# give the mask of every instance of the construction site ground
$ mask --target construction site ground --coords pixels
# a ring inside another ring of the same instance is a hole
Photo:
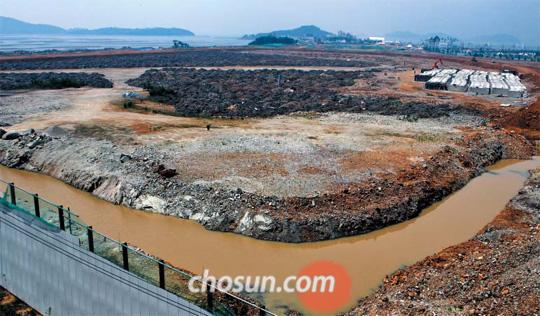
[[[458,189],[487,166],[502,158],[528,158],[534,154],[532,142],[540,139],[540,65],[532,63],[498,61],[426,54],[288,49],[271,50],[233,49],[254,54],[269,54],[319,59],[316,64],[324,64],[324,60],[366,61],[367,67],[233,65],[208,67],[214,69],[242,69],[277,68],[282,69],[374,71],[373,76],[357,80],[354,85],[340,89],[342,94],[390,98],[436,107],[451,104],[474,111],[416,119],[403,114],[325,112],[301,112],[265,118],[198,118],[178,116],[173,106],[145,100],[130,109],[123,108],[122,92],[131,91],[147,94],[143,89],[128,86],[124,81],[138,77],[150,68],[115,68],[53,69],[58,72],[99,72],[115,83],[113,88],[91,88],[3,92],[0,98],[0,120],[8,131],[37,130],[39,136],[26,136],[14,141],[0,141],[3,165],[46,173],[112,202],[195,220],[209,229],[234,232],[262,239],[292,242],[302,242],[336,238],[370,231],[414,217],[425,207]],[[538,206],[537,175],[522,194],[491,224],[472,241],[450,248],[388,278],[383,288],[359,303],[351,315],[395,313],[426,314],[511,314],[518,310],[530,315],[538,311],[538,302],[529,297],[538,293],[538,272],[534,265],[538,251],[538,214],[527,210]],[[518,70],[530,96],[522,100],[476,96],[455,92],[427,90],[413,79],[415,71],[432,66],[441,57],[444,67],[495,70]],[[34,60],[45,56],[0,57],[0,61],[17,59]],[[187,213],[197,204],[209,212]],[[113,54],[139,55],[131,50]],[[74,55],[104,56],[104,52]],[[501,107],[501,103],[514,103],[518,106]],[[138,192],[132,200],[128,190]],[[42,143],[32,148],[37,137]]]
[[[315,63],[323,66],[212,66],[211,69],[245,69],[276,68],[280,69],[365,71],[372,74],[356,81],[353,86],[339,88],[342,95],[395,99],[405,103],[416,103],[435,109],[444,109],[449,104],[475,111],[470,113],[453,111],[419,119],[397,113],[386,115],[371,112],[349,113],[336,111],[323,113],[299,112],[265,118],[250,117],[232,119],[180,117],[172,106],[147,100],[138,102],[134,109],[124,109],[122,94],[128,90],[148,95],[143,89],[128,86],[125,81],[141,76],[148,68],[104,68],[54,69],[55,72],[95,72],[103,74],[114,83],[114,88],[89,88],[52,90],[15,91],[0,99],[0,113],[8,130],[45,129],[57,127],[78,140],[78,145],[91,150],[94,142],[107,142],[123,153],[142,151],[141,162],[148,161],[146,149],[159,153],[156,164],[175,171],[174,179],[187,186],[217,188],[230,192],[238,190],[257,200],[277,199],[270,209],[257,208],[274,223],[296,219],[305,226],[299,236],[292,236],[286,227],[276,226],[269,232],[241,228],[242,213],[235,215],[232,223],[206,224],[209,228],[235,231],[259,238],[289,241],[304,241],[332,238],[364,232],[418,215],[419,209],[388,218],[371,210],[384,208],[389,212],[403,212],[391,208],[419,199],[418,208],[441,197],[458,188],[488,164],[502,158],[527,158],[533,150],[519,135],[534,139],[538,134],[538,104],[535,100],[538,90],[539,71],[536,65],[523,64],[511,65],[482,61],[474,63],[466,58],[444,58],[443,67],[497,69],[502,67],[519,70],[530,90],[530,98],[518,101],[533,105],[504,108],[500,106],[502,100],[452,92],[427,90],[413,79],[415,71],[431,66],[436,56],[375,55],[355,52],[295,50],[247,50],[252,55],[292,56],[305,63]],[[311,236],[309,227],[316,216],[324,213],[341,214],[358,218],[358,214],[368,214],[368,228],[356,226],[335,234],[324,232],[319,236]],[[457,162],[448,158],[449,145],[475,163],[469,165],[460,158],[463,170],[446,171],[449,176],[443,181],[432,183],[433,174]],[[398,184],[404,180],[423,181],[437,193],[432,196],[415,195],[418,188],[412,183],[403,189]],[[369,68],[324,66],[326,59],[336,63],[369,64]],[[407,199],[372,196],[371,190],[378,188],[390,196],[411,194]],[[484,159],[476,159],[483,147],[490,148]],[[154,211],[177,214],[179,209]],[[134,202],[114,200],[119,203],[135,206]],[[22,60],[33,62],[33,56]]]

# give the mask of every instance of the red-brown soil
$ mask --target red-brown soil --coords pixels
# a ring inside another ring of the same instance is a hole
[[[514,315],[538,315],[540,308],[540,284],[539,280],[540,234],[539,200],[540,170],[535,170],[528,183],[504,210],[474,238],[466,242],[446,249],[411,266],[386,277],[383,285],[372,295],[359,301],[359,305],[346,315]]]
[[[25,303],[19,299],[2,287],[0,287],[0,315],[11,316],[15,315],[20,316],[40,316],[41,314],[36,311]]]

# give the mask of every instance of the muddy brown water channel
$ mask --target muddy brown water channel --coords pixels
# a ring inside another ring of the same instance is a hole
[[[540,157],[527,161],[505,160],[491,167],[489,171],[474,179],[462,189],[424,211],[418,218],[371,233],[360,236],[322,242],[299,244],[289,244],[256,240],[235,234],[208,231],[195,222],[131,209],[106,202],[45,175],[0,166],[0,178],[6,181],[13,181],[18,186],[31,192],[35,192],[56,203],[71,207],[85,222],[104,234],[120,241],[125,241],[169,262],[176,266],[199,274],[207,267],[215,276],[230,275],[275,275],[279,281],[290,275],[295,275],[307,264],[320,260],[332,260],[346,267],[352,279],[352,296],[346,310],[354,305],[355,301],[368,294],[381,284],[384,277],[403,266],[412,264],[447,247],[468,240],[493,219],[518,192],[528,176],[528,170],[540,167]],[[304,312],[296,294],[266,294],[265,301],[267,308],[279,313],[284,305]]]

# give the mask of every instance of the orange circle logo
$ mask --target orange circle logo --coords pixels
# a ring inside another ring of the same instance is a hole
[[[334,312],[345,306],[351,300],[352,282],[347,270],[342,265],[329,261],[317,261],[306,266],[298,273],[298,286],[306,291],[297,292],[297,294],[304,307],[313,312],[325,313],[330,312]]]

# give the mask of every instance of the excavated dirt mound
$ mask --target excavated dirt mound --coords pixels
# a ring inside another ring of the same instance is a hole
[[[340,88],[352,86],[357,79],[371,77],[373,72],[326,71],[270,70],[258,70],[250,71],[236,70],[154,69],[146,72],[138,78],[126,82],[131,85],[141,87],[149,91],[152,100],[174,105],[177,113],[187,116],[204,117],[266,117],[304,111],[326,112],[330,111],[355,112],[371,111],[386,115],[405,115],[410,119],[439,117],[454,113],[476,114],[474,110],[469,110],[457,105],[433,105],[418,103],[404,103],[397,99],[375,96],[346,95],[339,92]]]
[[[0,90],[38,89],[52,89],[75,88],[85,87],[106,88],[113,88],[113,83],[107,79],[106,79],[104,75],[96,73],[59,73],[47,72],[45,73],[0,73]]]
[[[509,114],[505,116],[505,120],[502,122],[505,127],[512,128],[517,128],[522,129],[523,134],[527,135],[530,139],[540,139],[540,97],[536,102],[531,105],[516,112]]]
[[[328,111],[338,109],[350,101],[346,97],[338,95],[337,88],[355,84],[353,80],[370,73],[333,71],[261,70],[252,71],[230,70],[163,69],[165,70],[149,70],[137,79],[131,80],[126,83],[147,89],[155,101],[173,104],[177,112],[183,115],[209,117],[213,116],[236,117],[248,117],[257,116],[264,117],[302,111]]]

